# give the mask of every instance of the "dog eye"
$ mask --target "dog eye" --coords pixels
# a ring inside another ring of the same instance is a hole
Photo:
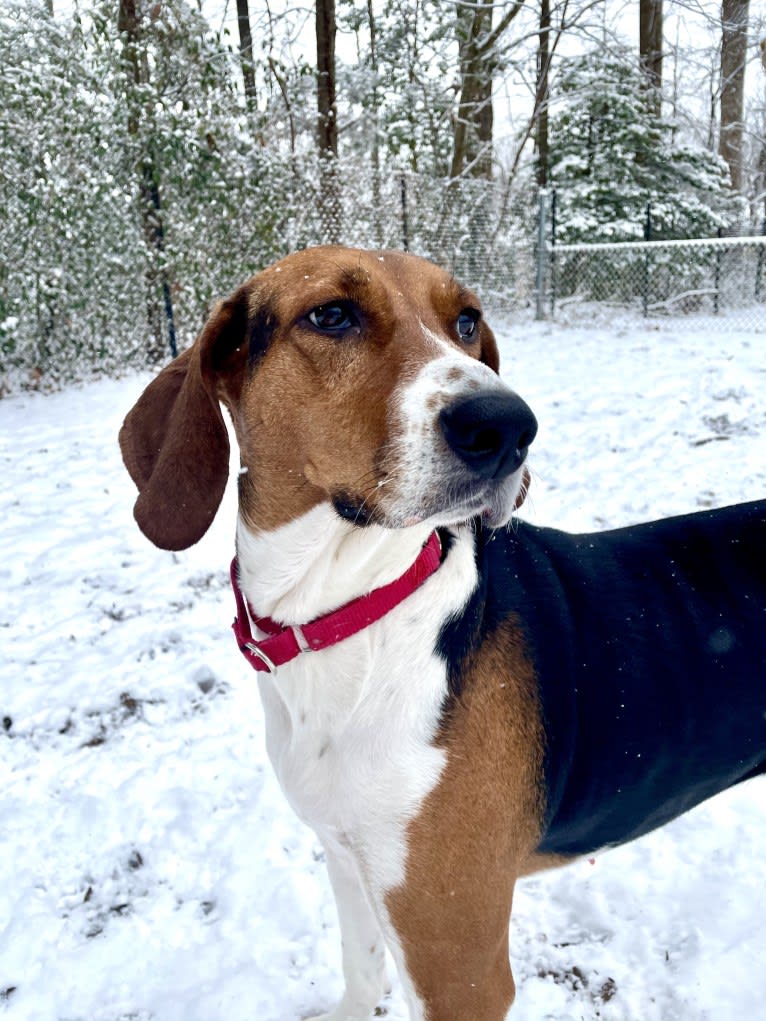
[[[310,323],[318,329],[325,332],[341,332],[357,325],[357,320],[349,304],[345,302],[339,301],[318,306],[309,312],[307,317]]]
[[[459,315],[457,321],[457,332],[461,339],[465,340],[469,340],[473,339],[480,317],[479,311],[474,309],[464,309]]]

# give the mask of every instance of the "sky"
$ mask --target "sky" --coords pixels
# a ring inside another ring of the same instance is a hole
[[[678,92],[679,106],[689,118],[700,123],[700,140],[705,141],[710,107],[710,68],[717,66],[720,29],[720,3],[709,0],[664,0],[664,36],[666,49],[664,72],[666,96]],[[750,1],[750,44],[745,86],[747,102],[762,108],[766,102],[766,78],[760,60],[759,40],[766,36],[766,10],[755,0]],[[528,115],[529,87],[516,75],[497,85],[495,93],[496,138],[502,139],[504,125],[510,136],[522,116]],[[604,31],[616,32],[623,41],[638,46],[638,0],[604,0],[602,22]],[[224,27],[230,32],[233,44],[239,44],[235,0],[200,0],[202,11],[215,28]],[[312,21],[309,17],[296,47],[312,62],[315,53]],[[352,63],[356,58],[354,36],[338,34],[337,54]],[[576,40],[572,46],[562,45],[560,55],[572,54],[583,44]],[[263,7],[261,0],[251,0],[251,18]],[[677,70],[674,66],[674,53],[677,49],[685,55]],[[270,6],[275,12],[288,5],[286,0],[277,0]],[[451,16],[451,4],[444,2],[445,17]]]

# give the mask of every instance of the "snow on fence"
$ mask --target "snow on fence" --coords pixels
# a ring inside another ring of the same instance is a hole
[[[360,171],[349,173],[341,164],[337,177],[310,185],[303,200],[295,202],[288,222],[287,249],[292,250],[312,244],[341,243],[360,247],[401,249],[430,259],[449,270],[461,281],[477,290],[486,308],[506,313],[524,310],[534,299],[534,210],[513,207],[509,190],[486,180],[436,178],[410,172]]]
[[[578,307],[585,311],[594,301],[639,311],[645,316],[714,316],[747,328],[766,332],[766,236],[637,242],[547,245],[544,250],[546,299],[543,303],[554,319],[564,312],[575,315]]]
[[[330,168],[303,157],[248,189],[235,217],[226,207],[209,206],[203,222],[186,216],[183,201],[166,199],[162,258],[148,247],[137,219],[127,216],[113,238],[103,239],[73,229],[66,253],[47,249],[47,267],[9,260],[0,295],[0,393],[28,386],[44,386],[147,366],[169,356],[171,327],[181,350],[193,342],[211,307],[250,275],[292,251],[316,244],[339,243],[360,247],[405,249],[441,264],[478,292],[489,311],[514,314],[534,301],[534,206],[513,204],[510,189],[481,180],[450,180],[371,166],[369,161],[345,160]],[[77,270],[88,255],[88,273]],[[58,237],[55,222],[48,233]],[[5,242],[0,229],[0,255]]]
[[[712,315],[755,330],[766,331],[766,237],[570,245],[545,243],[533,197],[518,188],[478,179],[449,180],[346,160],[331,168],[304,158],[267,177],[246,193],[235,217],[225,207],[205,207],[205,223],[186,217],[182,200],[166,201],[162,257],[147,247],[131,203],[124,203],[108,238],[73,229],[63,252],[58,220],[40,228],[40,246],[46,257],[8,259],[0,295],[0,393],[28,386],[43,386],[146,366],[168,355],[171,327],[181,349],[192,343],[213,303],[259,269],[294,250],[321,243],[341,243],[362,247],[403,249],[434,260],[477,291],[493,320],[529,316],[575,317],[598,306],[608,315],[614,307],[635,309],[647,316]],[[0,230],[0,252],[8,245]]]

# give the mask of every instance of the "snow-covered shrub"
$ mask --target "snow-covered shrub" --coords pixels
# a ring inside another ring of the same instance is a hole
[[[623,49],[610,54],[588,54],[567,61],[556,83],[551,118],[551,179],[558,194],[558,241],[563,243],[628,241],[644,239],[647,204],[651,205],[652,239],[713,237],[719,228],[738,220],[742,212],[740,201],[730,191],[726,164],[711,151],[677,140],[673,126],[656,114],[653,95],[644,87],[635,54]]]

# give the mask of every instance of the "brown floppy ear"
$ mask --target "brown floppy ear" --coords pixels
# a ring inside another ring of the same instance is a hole
[[[222,376],[231,377],[243,371],[246,361],[247,291],[243,288],[216,308],[194,345],[170,363],[146,389],[125,419],[118,438],[124,462],[139,491],[133,514],[141,530],[157,547],[170,550],[186,549],[202,537],[211,524],[223,495],[228,475],[229,441],[218,398],[218,386],[223,384]]]
[[[499,374],[500,361],[498,347],[493,333],[484,321],[482,320],[480,361],[490,368],[497,374]]]

